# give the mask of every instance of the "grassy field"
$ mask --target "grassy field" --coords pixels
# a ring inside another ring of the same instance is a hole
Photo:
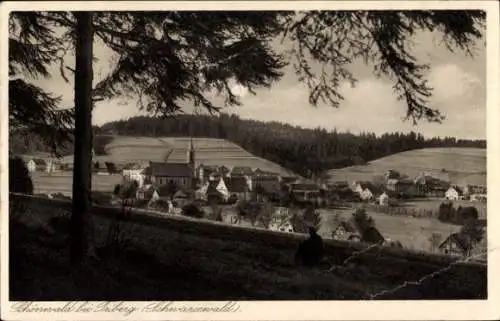
[[[459,231],[460,227],[456,225],[449,224],[441,222],[436,219],[424,218],[417,218],[398,216],[390,216],[385,214],[369,212],[368,213],[375,221],[375,225],[384,237],[393,240],[400,241],[405,248],[422,251],[431,251],[431,244],[429,239],[433,233],[440,233],[443,241],[447,238],[449,234]],[[348,219],[354,211],[353,209],[347,209],[325,210],[321,209],[320,212],[322,219],[322,225],[319,232],[323,237],[330,237],[332,231],[334,226],[333,221],[335,214],[339,214],[341,218]]]
[[[61,193],[65,195],[71,196],[72,192],[72,172],[67,172],[53,173],[49,176],[47,173],[34,172],[36,173],[32,173],[32,177],[34,185],[34,194],[43,193]],[[98,175],[94,174],[92,177],[92,190],[96,191],[111,192],[113,191],[114,186],[122,181],[121,175]]]
[[[104,159],[111,159],[122,162],[143,161],[164,161],[166,156],[170,151],[169,162],[185,162],[187,150],[189,143],[189,137],[144,137],[116,136],[114,140],[106,146],[107,156],[98,156]],[[255,169],[259,168],[263,170],[275,172],[284,175],[292,174],[286,169],[274,163],[251,154],[234,143],[222,139],[202,138],[193,138],[193,143],[195,150],[195,156],[197,163],[209,165],[224,165],[228,167],[239,166],[248,166]]]
[[[387,170],[391,169],[396,170],[413,178],[423,173],[452,182],[452,184],[463,184],[465,183],[486,186],[486,149],[472,148],[426,148],[399,153],[372,161],[365,165],[352,166],[344,168],[331,170],[329,173],[334,181],[342,180],[346,180],[350,183],[356,180],[370,180],[377,175],[383,175]]]

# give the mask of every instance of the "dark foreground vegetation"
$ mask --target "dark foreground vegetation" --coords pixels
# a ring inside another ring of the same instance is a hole
[[[427,138],[417,133],[390,133],[378,136],[372,133],[355,134],[319,129],[308,129],[275,122],[265,122],[242,119],[234,115],[221,114],[220,116],[190,115],[179,115],[169,118],[147,117],[134,117],[127,120],[111,122],[99,127],[94,127],[94,147],[96,154],[105,154],[105,145],[112,140],[111,134],[134,136],[185,136],[191,134],[195,136],[225,139],[235,143],[257,156],[267,159],[304,176],[319,175],[326,170],[354,165],[360,165],[372,160],[404,151],[430,147],[471,147],[486,148],[485,140],[463,140],[452,137],[438,138],[440,137]],[[11,146],[17,146],[16,153],[28,153],[36,151],[50,151],[50,148],[31,136],[25,140],[21,131],[11,136]],[[61,148],[61,153],[72,154],[73,148],[69,143],[66,148]]]
[[[230,231],[235,228],[213,226],[215,230],[228,232],[215,233],[194,222],[180,224],[174,222],[138,224],[142,219],[138,216],[133,223],[122,223],[99,216],[94,216],[95,257],[88,260],[78,269],[70,269],[68,242],[68,214],[38,207],[40,214],[13,201],[11,210],[10,231],[10,300],[176,300],[348,300],[371,299],[483,299],[487,297],[486,267],[478,264],[458,264],[449,266],[449,262],[430,260],[425,255],[408,257],[403,254],[391,255],[374,248],[342,264],[356,249],[326,245],[324,261],[316,268],[297,267],[294,263],[294,254],[301,239],[290,237],[277,237],[273,234],[252,232]],[[417,284],[402,284],[420,280]],[[386,294],[374,295],[388,289]]]

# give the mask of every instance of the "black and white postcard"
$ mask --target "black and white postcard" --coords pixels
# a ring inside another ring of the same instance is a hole
[[[4,320],[451,320],[493,320],[499,318],[498,231],[500,142],[499,77],[499,4],[495,1],[141,1],[7,2],[1,4],[1,243],[1,313]]]

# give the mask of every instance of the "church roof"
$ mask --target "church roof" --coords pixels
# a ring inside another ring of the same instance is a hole
[[[193,174],[193,170],[191,165],[186,163],[168,163],[150,162],[150,167],[149,165],[150,171],[152,176],[181,177],[191,177]]]

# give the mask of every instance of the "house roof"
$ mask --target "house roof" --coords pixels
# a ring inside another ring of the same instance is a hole
[[[280,188],[280,184],[278,179],[276,178],[271,178],[269,179],[256,180],[255,182],[255,186],[259,185],[260,186],[267,192],[270,193],[277,192]]]
[[[247,191],[247,187],[248,187],[246,179],[243,177],[231,177],[224,180],[224,182],[225,182],[229,192],[236,193],[242,193],[246,191]]]
[[[464,193],[462,188],[457,186],[453,186],[449,187],[452,188],[457,191],[458,194],[461,195]]]
[[[291,186],[292,190],[297,191],[297,190],[304,191],[319,191],[319,186],[315,185],[317,184],[305,183],[292,183]]]
[[[193,173],[192,167],[186,163],[170,163],[150,162],[148,173],[150,171],[152,176],[157,176],[178,177],[192,177]]]
[[[454,233],[449,235],[447,239],[441,243],[439,247],[440,249],[444,247],[449,242],[453,242],[459,246],[462,251],[467,251],[467,249],[471,247],[471,242],[470,238],[465,235],[461,233]]]
[[[363,232],[361,237],[361,241],[363,242],[370,243],[380,243],[385,241],[385,239],[379,231],[374,227],[368,227]]]
[[[250,167],[246,166],[236,166],[231,170],[231,174],[238,174],[247,175],[251,175],[253,174],[253,170]]]

